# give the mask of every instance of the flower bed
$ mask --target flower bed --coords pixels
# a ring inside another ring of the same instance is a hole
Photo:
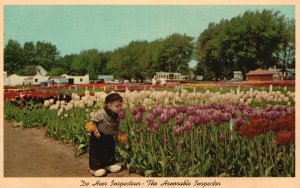
[[[125,135],[119,136],[120,142],[117,142],[118,158],[126,163],[128,170],[137,172],[145,176],[295,176],[295,110],[294,105],[296,93],[288,91],[245,91],[220,94],[219,92],[191,93],[184,90],[179,92],[163,91],[153,91],[129,92],[121,93],[124,99],[124,112],[120,113],[121,123],[120,129]],[[106,93],[102,92],[91,93],[87,90],[84,95],[73,94],[69,96],[59,96],[47,98],[36,98],[26,95],[20,98],[12,100],[5,100],[5,118],[15,119],[19,126],[27,127],[38,126],[46,126],[46,135],[76,145],[76,155],[87,152],[89,140],[89,134],[85,130],[84,126],[89,120],[92,113],[103,106]]]

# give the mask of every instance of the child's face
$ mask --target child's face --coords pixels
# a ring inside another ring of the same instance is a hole
[[[122,106],[123,102],[119,101],[112,101],[114,102],[109,102],[107,105],[110,110],[115,113],[118,113],[122,111]]]

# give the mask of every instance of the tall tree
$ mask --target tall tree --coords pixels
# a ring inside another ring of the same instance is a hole
[[[71,75],[80,76],[84,75],[88,73],[87,68],[87,64],[86,66],[85,61],[81,60],[83,59],[82,56],[78,55],[74,55],[74,57],[73,57],[71,65],[70,70]]]
[[[99,73],[97,67],[99,67],[101,62],[101,57],[97,49],[91,49],[89,50],[85,50],[80,53],[81,59],[81,63],[82,63],[87,66],[86,67],[87,72],[88,72],[91,79],[97,79]]]
[[[71,73],[71,65],[73,60],[75,56],[74,54],[69,54],[71,55],[65,55],[64,57],[60,57],[57,61],[57,66],[63,69],[64,71],[64,73],[69,74]],[[51,70],[54,68],[56,67],[52,67]],[[55,72],[57,72],[56,70]]]
[[[295,68],[295,20],[293,19],[289,20],[287,20],[287,27],[283,28],[282,37],[283,35],[282,42],[279,46],[278,50],[274,53],[274,57],[276,58],[278,63],[277,62],[278,67],[283,71],[281,72],[285,72],[287,68]]]
[[[36,58],[35,46],[33,42],[25,42],[23,48],[23,57],[25,65],[37,65]]]
[[[164,40],[162,48],[159,54],[159,59],[160,67],[161,71],[186,73],[188,70],[188,63],[190,60],[192,55],[193,49],[192,37],[175,33],[171,35]]]
[[[10,39],[4,49],[4,69],[9,75],[15,73],[24,66],[23,55],[23,51],[21,46],[17,41]]]
[[[240,70],[244,75],[251,70],[258,68],[262,68],[266,69],[278,64],[278,59],[275,54],[279,51],[283,51],[281,48],[288,49],[283,46],[286,35],[291,36],[294,34],[287,34],[287,24],[285,18],[277,12],[264,10],[255,12],[247,11],[241,16],[234,17],[230,20],[222,20],[219,24],[211,23],[205,31],[199,36],[196,46],[196,55],[198,62],[203,65],[198,66],[199,69],[207,70],[214,73],[215,78],[220,78],[231,75],[233,75],[229,73],[235,70]],[[287,41],[291,41],[288,38]]]
[[[59,54],[59,53],[57,50],[56,46],[48,42],[42,42],[38,41],[36,45],[36,58],[37,64],[43,66],[46,70],[50,70],[52,66],[53,67],[56,66],[56,62],[58,58]]]

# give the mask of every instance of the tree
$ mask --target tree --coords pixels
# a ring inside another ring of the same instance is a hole
[[[21,69],[20,68],[17,72],[18,75],[25,76],[31,76],[36,75],[37,71],[36,67],[33,65],[34,66],[30,65],[32,66],[26,66]]]
[[[66,73],[64,68],[60,67],[55,67],[51,68],[51,69],[47,74],[47,76],[58,76],[63,74]]]
[[[25,42],[23,48],[23,57],[25,65],[37,65],[36,58],[35,47],[33,43],[34,42]]]
[[[278,52],[277,50],[274,54],[275,59],[276,57],[278,64],[277,62],[278,67],[283,71],[281,72],[285,72],[287,68],[295,68],[295,20],[293,19],[287,21],[287,26],[282,33],[283,35],[282,43],[279,45]]]
[[[74,54],[69,54],[71,55],[65,55],[64,57],[60,57],[57,61],[57,66],[63,69],[64,71],[64,73],[69,74],[71,73],[71,65],[73,60],[75,56]]]
[[[204,71],[213,72],[215,78],[230,77],[232,71],[241,70],[244,76],[248,72],[257,68],[261,68],[266,69],[278,64],[278,56],[274,55],[283,50],[281,48],[287,49],[287,47],[283,45],[286,35],[293,36],[292,31],[289,35],[287,32],[287,23],[283,16],[276,12],[266,10],[254,12],[246,11],[242,16],[238,16],[228,20],[222,20],[219,24],[211,23],[205,31],[200,34],[196,44],[196,58],[201,65],[198,66],[198,73],[201,69]]]
[[[82,59],[84,59],[79,55],[74,55],[74,57],[73,57],[70,69],[71,75],[80,76],[87,74],[88,70],[87,72],[87,66]]]
[[[8,75],[13,74],[24,66],[23,55],[23,51],[21,46],[17,41],[10,39],[5,47],[4,52],[4,70],[7,71]]]
[[[52,68],[50,67],[56,66],[57,58],[58,60],[59,53],[57,50],[56,46],[48,42],[42,42],[38,41],[36,45],[36,58],[37,64],[43,66],[46,70],[50,70]]]
[[[97,67],[99,67],[101,62],[101,58],[99,53],[97,49],[88,49],[90,50],[85,50],[80,53],[80,55],[81,63],[86,66],[86,69],[89,74],[90,78],[93,79],[97,79],[97,78],[99,74]]]
[[[176,33],[169,36],[164,40],[163,45],[159,54],[159,58],[160,68],[161,71],[187,73],[188,71],[188,63],[190,60],[192,55],[193,49],[192,37],[186,35],[176,34]]]
[[[145,75],[143,71],[143,68],[147,67],[148,60],[146,51],[147,51],[148,42],[144,41],[133,41],[128,44],[130,45],[120,48],[119,48],[112,53],[111,58],[108,64],[108,69],[112,71],[117,78],[122,78],[129,79],[134,78],[138,81],[142,81],[145,77]]]

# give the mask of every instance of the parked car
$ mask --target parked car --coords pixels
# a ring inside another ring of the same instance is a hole
[[[96,84],[100,83],[104,83],[105,82],[104,79],[99,79],[101,80],[94,80],[93,84],[94,83]]]
[[[37,86],[40,86],[44,87],[48,86],[48,83],[46,82],[42,82]]]
[[[288,80],[295,80],[295,76],[294,75],[290,75],[288,76],[287,76],[283,79]]]
[[[229,81],[232,82],[238,82],[243,81],[243,79],[239,78],[233,78]]]

